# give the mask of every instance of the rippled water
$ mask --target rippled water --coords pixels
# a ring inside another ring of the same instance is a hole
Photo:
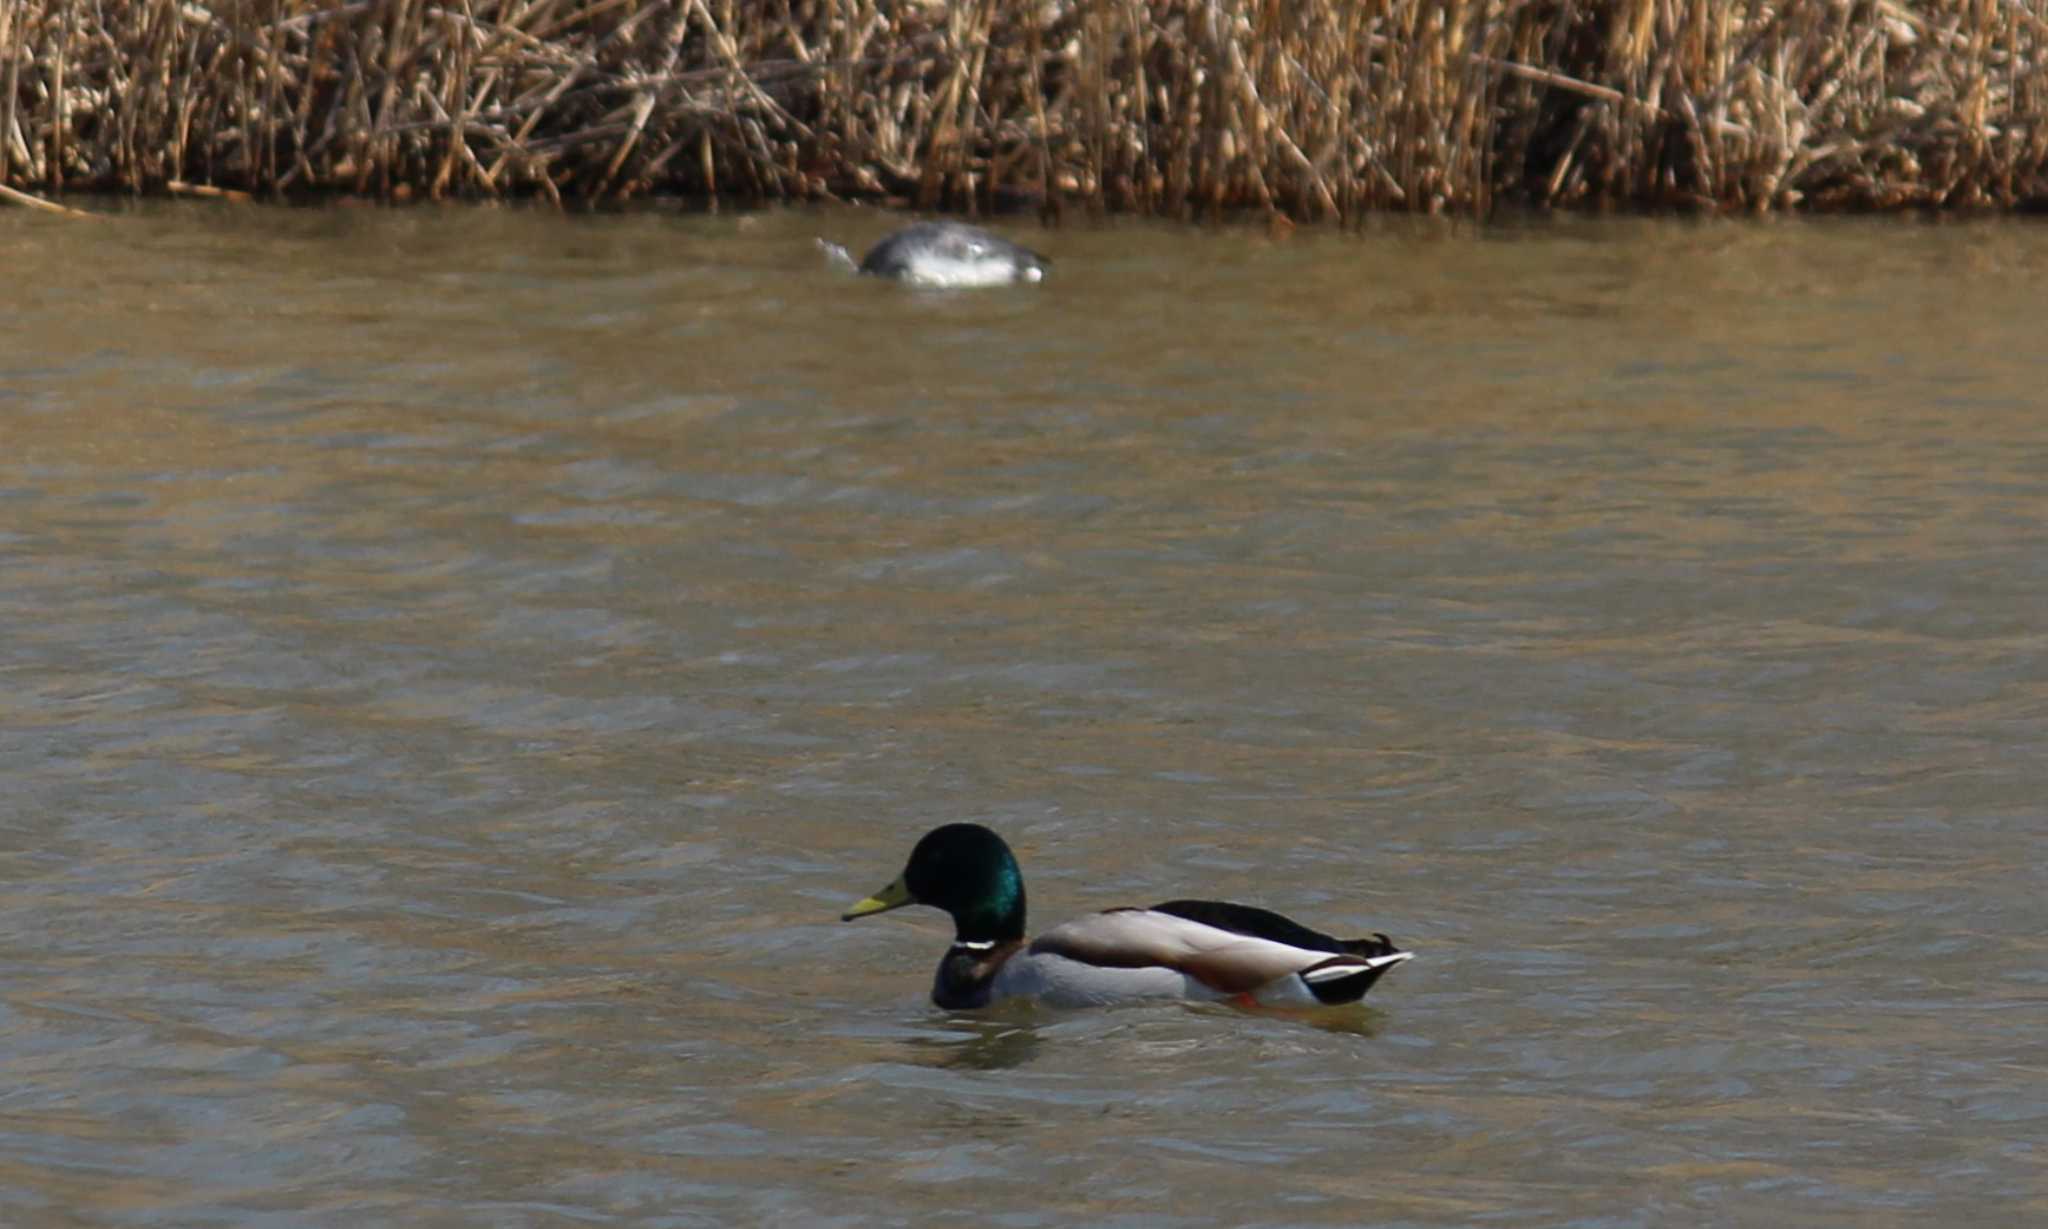
[[[2048,230],[2033,224],[1550,222],[1485,231],[1394,223],[1357,235],[1013,227],[1057,262],[1047,285],[1013,292],[925,293],[828,272],[811,238],[864,245],[889,224],[872,214],[571,218],[509,210],[296,211],[142,208],[95,224],[0,212],[0,1026],[0,1219],[10,1225],[1824,1225],[2019,1224],[2048,1214],[2048,881],[2040,846],[2048,784],[2048,354],[2041,327]],[[947,1017],[923,998],[947,929],[921,910],[843,927],[836,913],[889,878],[925,828],[959,817],[996,825],[1019,847],[1037,920],[1191,893],[1251,900],[1339,931],[1386,930],[1419,952],[1357,1009],[1304,1017],[1201,1007]]]

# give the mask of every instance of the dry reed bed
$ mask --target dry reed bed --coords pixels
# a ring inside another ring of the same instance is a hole
[[[1251,206],[1306,217],[1353,216],[1371,208],[1484,209],[1497,200],[1746,207],[2016,206],[2048,200],[2048,0],[1465,0],[1010,0],[0,0],[0,183],[41,190],[225,188],[268,194],[340,191],[389,197],[539,193],[557,199],[710,192],[749,200],[898,195],[925,207],[988,208],[1006,196],[1166,214]]]

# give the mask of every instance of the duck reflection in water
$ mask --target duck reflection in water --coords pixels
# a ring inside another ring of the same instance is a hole
[[[945,1069],[990,1071],[1018,1068],[1032,1062],[1043,1048],[1044,1039],[1039,1029],[1021,1020],[955,1018],[947,1020],[945,1028],[910,1042],[920,1063]]]

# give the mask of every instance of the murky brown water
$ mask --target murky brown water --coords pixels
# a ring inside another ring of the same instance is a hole
[[[497,211],[307,211],[153,207],[97,226],[0,212],[0,1222],[10,1225],[1830,1225],[2017,1224],[2048,1215],[2048,633],[2048,348],[2042,330],[2048,227],[1565,221],[1478,233],[1421,226],[1289,240],[1134,226],[1026,235],[1058,261],[1053,282],[1023,292],[922,293],[827,272],[811,237],[864,244],[887,225],[874,214],[580,219]],[[924,828],[961,816],[997,825],[1020,847],[1037,918],[1191,893],[1247,898],[1340,930],[1387,930],[1420,952],[1358,1011],[1315,1020],[1177,1008],[950,1019],[922,999],[946,932],[935,913],[840,926],[837,910],[887,879]]]

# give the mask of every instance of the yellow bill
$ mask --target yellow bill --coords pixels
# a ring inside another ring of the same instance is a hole
[[[842,915],[842,921],[850,921],[862,917],[884,912],[917,903],[907,886],[903,877],[899,877],[875,894],[858,902]]]

